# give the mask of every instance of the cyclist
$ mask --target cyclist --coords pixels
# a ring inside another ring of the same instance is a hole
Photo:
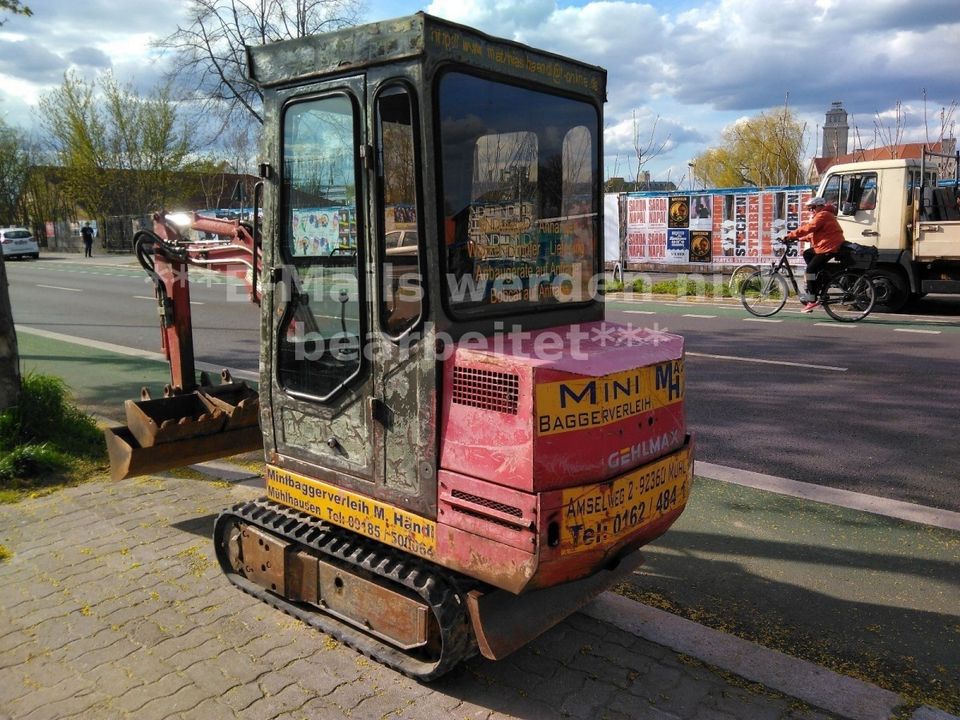
[[[814,213],[810,221],[800,226],[786,235],[784,239],[808,241],[813,245],[802,253],[806,264],[805,278],[807,291],[799,299],[805,303],[802,313],[812,312],[820,303],[816,300],[819,289],[817,285],[817,276],[831,258],[836,256],[844,241],[843,231],[836,218],[832,208],[823,197],[816,196],[810,199],[805,206]]]

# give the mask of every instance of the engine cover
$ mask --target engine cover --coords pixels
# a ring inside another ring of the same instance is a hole
[[[583,483],[602,481],[624,473],[681,447],[685,440],[683,339],[678,336],[606,322],[598,322],[537,331],[511,337],[492,349],[470,341],[460,341],[443,367],[441,468],[529,492],[540,492]]]

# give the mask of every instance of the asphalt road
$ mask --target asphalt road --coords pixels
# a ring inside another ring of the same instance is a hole
[[[698,458],[723,465],[958,511],[960,502],[954,487],[960,472],[960,446],[956,434],[960,410],[960,388],[954,380],[960,348],[960,315],[933,314],[921,306],[919,314],[873,316],[858,324],[838,324],[819,310],[811,315],[800,315],[798,302],[792,302],[774,318],[761,322],[733,303],[643,302],[610,304],[610,318],[683,334],[687,356],[687,423],[697,433]],[[960,300],[938,300],[928,304],[938,313],[960,311]]]
[[[960,345],[960,298],[924,301],[911,315],[873,316],[859,324],[837,324],[819,311],[810,316],[800,314],[794,300],[775,319],[756,320],[735,304],[610,300],[608,315],[614,320],[676,332],[686,337],[688,424],[697,434],[699,460],[958,511],[960,499],[953,489],[960,472],[960,450],[954,433],[960,419],[960,386],[954,381]],[[86,264],[81,258],[7,264],[15,322],[21,325],[159,352],[159,332],[152,290],[139,267]],[[218,277],[193,272],[194,332],[197,360],[225,367],[255,371],[258,365],[259,309],[247,302],[242,287]]]

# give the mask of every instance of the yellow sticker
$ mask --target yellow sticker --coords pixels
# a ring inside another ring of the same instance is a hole
[[[307,477],[268,465],[266,472],[266,488],[269,499],[315,516],[323,520],[424,558],[433,559],[436,551],[436,523],[430,520],[377,500]]]
[[[679,359],[596,378],[586,378],[539,384],[535,387],[535,396],[538,434],[541,436],[600,427],[682,401],[684,397],[684,362]]]
[[[691,450],[688,446],[666,458],[611,481],[565,490],[562,495],[563,518],[561,522],[560,553],[569,554],[592,550],[604,545],[612,544],[659,519],[666,513],[685,506],[689,495],[693,472]]]

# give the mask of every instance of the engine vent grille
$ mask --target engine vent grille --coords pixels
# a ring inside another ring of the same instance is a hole
[[[452,399],[454,403],[502,413],[516,415],[518,411],[519,379],[515,374],[488,370],[455,366],[453,370],[453,390]]]
[[[451,494],[454,498],[461,499],[479,506],[491,509],[520,518],[524,517],[521,509],[471,494],[465,492],[454,488]]]

